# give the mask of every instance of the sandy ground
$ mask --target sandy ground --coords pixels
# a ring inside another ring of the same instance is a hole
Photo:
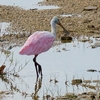
[[[6,6],[0,5],[0,22],[10,22],[10,27],[6,30],[8,31],[10,35],[4,35],[0,40],[1,42],[5,41],[9,41],[13,40],[13,43],[17,41],[17,44],[21,44],[23,41],[23,40],[25,41],[28,36],[34,32],[40,30],[46,30],[50,31],[50,20],[51,20],[53,16],[58,16],[61,22],[64,26],[70,33],[70,35],[74,36],[85,35],[90,35],[99,34],[100,32],[100,1],[98,0],[46,0],[43,2],[39,2],[39,4],[46,5],[56,5],[60,7],[59,9],[40,10],[34,9],[25,10],[21,8],[17,7],[10,6]],[[63,32],[62,33],[62,29],[58,26],[57,25],[58,30],[58,34],[57,32],[58,38],[59,38]],[[71,16],[67,17],[62,17],[59,15],[65,15],[67,14],[73,14],[71,18]],[[14,32],[19,33],[16,35],[12,35]]]

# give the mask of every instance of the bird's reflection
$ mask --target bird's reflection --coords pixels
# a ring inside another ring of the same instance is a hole
[[[36,82],[34,89],[34,92],[32,96],[32,99],[34,100],[38,100],[39,98],[38,93],[41,88],[42,84],[42,78],[38,78],[37,77]]]

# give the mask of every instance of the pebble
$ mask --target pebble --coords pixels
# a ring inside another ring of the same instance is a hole
[[[97,10],[99,8],[96,6],[88,6],[83,9],[86,11]]]

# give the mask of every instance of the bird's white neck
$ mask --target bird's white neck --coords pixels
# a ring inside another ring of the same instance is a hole
[[[56,38],[56,23],[52,22],[51,23],[51,32]]]

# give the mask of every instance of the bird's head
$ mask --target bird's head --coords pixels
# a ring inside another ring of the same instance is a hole
[[[60,22],[58,17],[56,16],[54,16],[51,21],[51,24],[57,24],[63,29],[64,33],[69,34],[69,33],[63,26]]]
[[[59,24],[60,22],[57,16],[54,16],[51,21],[51,25],[52,23],[56,24]]]

